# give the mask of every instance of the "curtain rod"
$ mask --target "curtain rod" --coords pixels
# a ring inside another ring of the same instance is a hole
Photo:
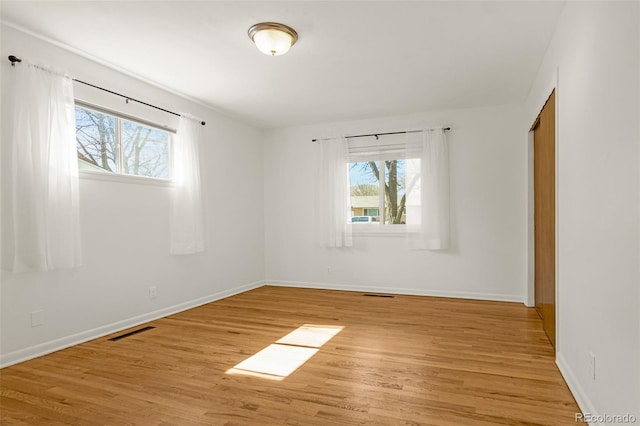
[[[400,134],[419,133],[425,131],[430,131],[439,130],[448,131],[452,129],[449,127],[445,127],[441,128],[434,128],[419,130],[402,131],[381,133],[367,134],[345,136],[345,138],[353,138],[368,137],[375,136],[378,140],[379,136],[390,135]],[[320,140],[331,140],[336,138],[323,138],[321,139],[312,139],[312,142],[316,142]]]
[[[73,78],[72,79],[73,81],[95,88],[126,99],[126,102],[133,101],[152,108],[177,116],[181,116],[181,114],[159,107],[145,102],[110,90],[102,87]],[[11,54],[8,59],[14,67],[16,62],[20,63],[23,60]],[[204,126],[206,123],[203,121],[199,122]]]

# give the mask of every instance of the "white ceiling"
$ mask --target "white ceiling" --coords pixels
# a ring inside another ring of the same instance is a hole
[[[525,99],[551,37],[563,2],[481,1],[319,1],[257,2],[235,1],[2,1],[1,11],[2,20],[22,27],[92,55],[154,82],[194,98],[254,125],[267,128],[411,113],[434,109],[457,108],[521,102]],[[299,42],[285,56],[269,57],[259,52],[247,36],[247,28],[261,21],[276,21],[292,26],[299,34]]]

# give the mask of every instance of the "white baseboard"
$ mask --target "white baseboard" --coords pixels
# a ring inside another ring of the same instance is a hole
[[[147,313],[64,337],[4,354],[0,355],[0,368],[6,367],[63,349],[95,339],[110,334],[142,324],[221,299],[237,294],[245,292],[264,285],[264,281],[257,281],[247,284],[238,286],[231,289],[222,291],[206,296]]]
[[[556,352],[556,364],[575,399],[582,413],[588,413],[597,418],[598,413],[588,396],[576,378],[571,368],[560,352]]]
[[[265,285],[282,286],[304,288],[366,292],[395,294],[440,297],[481,300],[515,302],[523,303],[523,296],[485,293],[450,291],[389,287],[364,286],[344,284],[292,281],[274,280],[265,280]]]
[[[0,355],[0,368],[6,367],[101,337],[183,311],[259,287],[266,285],[350,291],[383,293],[456,298],[483,300],[515,302],[524,302],[521,296],[509,295],[417,289],[367,286],[276,280],[267,280],[265,281],[257,281],[199,298],[130,318],[36,345]]]

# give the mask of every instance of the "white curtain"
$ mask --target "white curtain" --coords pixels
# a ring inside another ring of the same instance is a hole
[[[10,71],[15,79],[11,104],[5,107],[13,109],[13,116],[8,135],[3,133],[2,150],[3,171],[2,198],[5,207],[3,211],[2,246],[2,268],[13,271],[39,270],[43,271],[79,267],[81,263],[81,254],[78,191],[78,163],[76,149],[74,99],[72,80],[68,77],[49,69],[23,62]]]
[[[171,212],[171,241],[170,254],[179,255],[201,252],[205,250],[204,221],[203,204],[201,186],[199,158],[199,144],[201,129],[201,123],[190,116],[183,114],[180,119],[177,131],[173,142],[172,173],[175,188],[173,188]]]
[[[321,247],[352,247],[352,226],[350,222],[350,200],[348,176],[348,146],[345,138],[322,140],[318,142],[320,152],[318,178],[318,232]]]
[[[449,248],[450,239],[449,182],[448,148],[445,138],[445,130],[435,130],[422,132],[422,145],[420,150],[419,161],[407,161],[407,224],[417,231],[414,237],[410,239],[410,248],[417,249],[442,250]]]

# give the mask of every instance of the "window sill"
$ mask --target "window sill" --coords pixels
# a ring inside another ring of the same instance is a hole
[[[352,228],[352,236],[357,237],[407,237],[415,234],[416,232],[401,225],[386,225],[382,226],[378,225],[354,225]]]
[[[155,178],[139,176],[119,174],[105,172],[81,170],[78,175],[82,179],[86,179],[102,181],[106,181],[129,184],[138,184],[155,186],[166,187],[173,187],[174,183],[170,180]]]

